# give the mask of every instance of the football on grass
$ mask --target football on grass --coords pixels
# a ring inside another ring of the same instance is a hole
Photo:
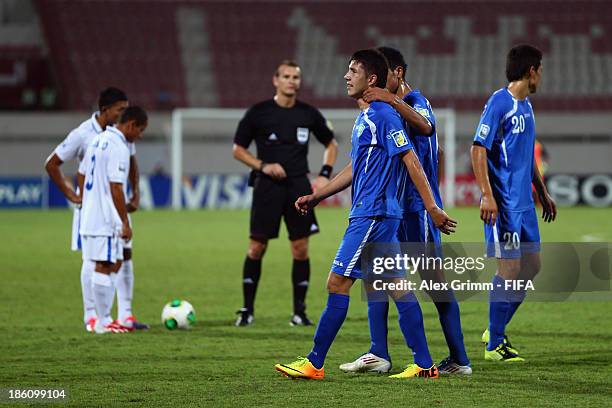
[[[196,320],[195,311],[192,305],[188,301],[184,300],[175,299],[164,306],[161,317],[163,325],[169,330],[182,329],[189,329],[194,325]]]

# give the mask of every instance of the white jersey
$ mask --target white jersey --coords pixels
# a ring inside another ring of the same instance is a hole
[[[127,140],[120,130],[114,127],[108,127],[106,131],[95,137],[88,148],[79,168],[79,173],[85,175],[84,190],[81,213],[80,234],[84,236],[113,236],[121,227],[122,223],[111,196],[110,183],[121,183],[124,187],[128,181],[130,158],[130,152]]]
[[[83,122],[76,128],[71,131],[62,142],[55,148],[54,152],[62,162],[77,159],[80,165],[87,149],[95,137],[103,132],[103,130],[97,120],[98,112],[94,112],[90,118]],[[71,249],[75,251],[81,249],[81,243],[79,234],[80,222],[80,209],[75,207],[72,226],[72,234]],[[130,153],[133,157],[136,153],[134,143],[129,143]],[[126,193],[126,200],[128,200],[127,193],[127,185],[124,190]]]
[[[79,165],[82,160],[88,147],[91,143],[93,138],[104,131],[96,119],[99,113],[100,112],[94,112],[90,118],[83,122],[76,128],[71,131],[62,142],[55,148],[54,153],[64,162],[69,160],[78,159]],[[135,146],[134,143],[127,143],[132,156],[136,154]]]

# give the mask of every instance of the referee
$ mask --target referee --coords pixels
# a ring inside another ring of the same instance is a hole
[[[250,108],[240,122],[234,139],[233,152],[234,157],[252,169],[250,183],[254,187],[250,221],[250,239],[243,269],[243,285],[244,305],[237,313],[236,326],[247,326],[253,323],[254,303],[258,283],[261,273],[262,259],[267,247],[268,240],[278,237],[282,216],[287,227],[292,253],[293,313],[290,325],[312,325],[305,312],[305,299],[310,277],[310,267],[308,251],[308,237],[319,231],[315,215],[311,210],[307,216],[300,216],[293,206],[297,198],[312,193],[310,182],[307,176],[309,172],[307,159],[309,138],[311,133],[326,147],[321,170],[313,185],[316,190],[328,183],[337,154],[337,145],[332,131],[321,113],[315,108],[296,99],[301,80],[301,71],[299,65],[293,61],[286,60],[279,64],[273,77],[273,84],[276,89],[274,98],[256,104]],[[257,149],[257,157],[253,156],[247,149],[254,139]]]

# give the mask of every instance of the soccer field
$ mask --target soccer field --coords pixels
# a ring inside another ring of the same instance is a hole
[[[466,302],[461,305],[465,340],[474,371],[472,377],[445,377],[438,380],[392,380],[383,375],[347,375],[336,367],[368,350],[369,340],[366,309],[358,290],[354,291],[348,317],[328,355],[325,381],[290,381],[272,369],[275,362],[289,362],[310,350],[314,328],[290,327],[291,300],[290,255],[286,233],[271,243],[264,261],[256,307],[256,323],[253,327],[234,328],[234,312],[242,305],[241,276],[248,235],[248,211],[144,212],[134,214],[135,311],[140,320],[154,324],[150,332],[99,336],[88,334],[83,330],[80,285],[80,255],[68,252],[71,215],[68,211],[0,211],[0,295],[2,300],[0,314],[4,329],[0,342],[0,387],[51,387],[68,389],[71,406],[311,406],[517,406],[612,406],[611,302],[525,303],[507,331],[528,362],[504,365],[483,362],[480,336],[488,321],[488,305],[483,302]],[[317,213],[323,232],[311,240],[312,278],[308,301],[310,317],[317,321],[326,300],[325,280],[346,224],[346,209],[322,209]],[[541,225],[542,241],[612,241],[612,209],[561,208],[556,224]],[[171,332],[162,327],[159,316],[164,303],[176,297],[189,300],[195,307],[199,322],[192,331]],[[481,242],[482,228],[476,207],[449,211],[460,222],[454,241]],[[434,361],[445,358],[447,350],[433,304],[424,303],[425,325]],[[392,305],[389,338],[395,373],[412,360],[396,322],[397,314]]]

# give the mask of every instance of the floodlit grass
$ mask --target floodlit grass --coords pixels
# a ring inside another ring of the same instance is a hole
[[[69,390],[71,406],[266,406],[506,406],[611,406],[612,325],[609,318],[612,302],[525,303],[507,330],[528,362],[504,365],[483,362],[479,338],[488,321],[488,305],[482,301],[461,303],[465,342],[475,371],[471,377],[397,381],[382,375],[349,375],[339,372],[338,365],[368,350],[369,336],[365,305],[356,289],[346,321],[329,353],[324,382],[290,381],[273,370],[274,363],[291,361],[310,350],[314,328],[290,328],[291,298],[291,259],[285,230],[279,240],[272,241],[265,258],[256,307],[256,324],[247,328],[233,328],[234,313],[241,305],[241,275],[248,234],[248,211],[144,212],[135,214],[134,264],[136,280],[134,308],[139,318],[154,325],[148,333],[95,336],[83,331],[80,286],[80,254],[68,252],[71,216],[68,211],[0,211],[0,317],[5,330],[0,340],[0,387],[61,387]],[[312,279],[308,297],[309,315],[317,321],[326,299],[325,279],[346,225],[346,210],[322,209],[317,213],[323,232],[311,239]],[[541,226],[542,241],[612,241],[612,209],[562,208],[557,223]],[[199,323],[189,332],[169,332],[161,326],[160,315],[163,304],[175,297],[188,299],[196,308]],[[460,222],[454,241],[481,242],[482,230],[475,207],[450,211]],[[422,304],[431,352],[436,362],[445,357],[447,350],[432,303]],[[396,323],[395,308],[391,306],[390,349],[396,372],[412,359]]]

